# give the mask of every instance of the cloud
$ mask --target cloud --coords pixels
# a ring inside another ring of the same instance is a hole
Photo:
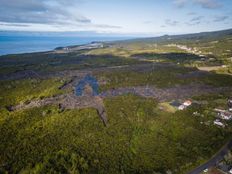
[[[194,4],[199,5],[203,8],[210,9],[216,9],[221,7],[223,5],[217,0],[174,0],[174,4],[178,7],[181,8],[185,6],[189,3],[190,3]]]
[[[123,27],[119,26],[109,25],[103,24],[96,24],[92,25],[98,28],[100,28],[111,29],[109,28],[114,29],[119,29]]]
[[[143,24],[152,24],[154,22],[147,20],[149,21],[143,21]]]
[[[193,22],[200,21],[205,17],[203,16],[198,16],[193,18],[189,21]]]
[[[223,22],[227,20],[228,18],[229,20],[229,16],[215,16],[213,22]]]
[[[165,22],[166,25],[171,26],[176,26],[180,23],[178,21],[169,19],[166,19]]]
[[[2,22],[17,23],[27,23],[50,24],[54,24],[77,23],[89,23],[92,21],[91,20],[77,13],[74,13],[74,8],[76,8],[76,6],[71,6],[74,4],[69,0],[66,1],[62,0],[46,0],[48,1],[43,0],[37,1],[39,0],[1,0],[0,13],[0,21]],[[78,2],[77,0],[75,1]],[[66,5],[65,7],[63,6]]]
[[[189,26],[197,25],[202,23],[202,19],[204,19],[204,16],[196,16],[198,17],[194,17],[187,22],[184,23]]]
[[[101,29],[105,28],[107,29],[111,28],[116,29],[122,28],[119,26],[114,26],[103,24],[95,24],[88,18],[79,13],[78,14],[78,9],[79,5],[84,2],[81,0],[0,0],[1,3],[0,8],[0,18],[1,26],[15,26],[23,28],[27,25],[33,28],[32,25],[36,26],[43,25],[47,25],[47,28],[53,28],[54,30],[59,29],[72,30],[76,29],[80,30],[81,28],[86,29],[87,27],[92,28],[96,28]]]
[[[195,3],[201,5],[202,8],[212,9],[216,9],[221,7],[222,6],[218,1],[214,0],[194,0]]]
[[[27,27],[30,25],[26,24],[22,24],[12,23],[8,23],[0,22],[0,26],[7,26],[20,27]]]
[[[192,12],[187,13],[188,16],[193,16],[197,14],[198,13]]]
[[[197,25],[201,24],[201,21],[197,21],[195,22],[185,22],[186,25],[191,26]]]
[[[189,0],[174,0],[174,3],[177,7],[181,8],[185,6],[188,1]]]

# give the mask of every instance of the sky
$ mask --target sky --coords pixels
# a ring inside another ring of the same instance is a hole
[[[199,32],[220,30],[232,28],[232,0],[0,0],[0,31],[16,31],[49,32],[62,32],[71,33],[75,32],[93,34],[129,35],[154,36],[166,34],[171,34],[194,33]]]

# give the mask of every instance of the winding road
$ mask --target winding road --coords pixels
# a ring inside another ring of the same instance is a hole
[[[189,174],[199,174],[204,171],[204,170],[214,166],[219,163],[219,162],[223,160],[224,156],[232,149],[232,140],[231,140],[221,148],[209,161],[196,168],[188,173]]]

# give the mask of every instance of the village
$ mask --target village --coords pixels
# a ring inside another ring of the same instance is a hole
[[[227,102],[228,109],[222,108],[215,108],[213,111],[215,114],[216,119],[213,122],[213,124],[220,127],[225,128],[227,124],[225,123],[228,121],[232,120],[232,99],[228,99]],[[186,109],[192,105],[193,104],[198,104],[198,102],[190,100],[186,100],[182,102],[183,103],[177,101],[171,102],[170,105],[171,105],[176,108],[176,109],[181,111]],[[195,116],[203,116],[198,112],[197,111],[193,112],[194,117]],[[205,124],[208,125],[211,123],[207,122],[205,123],[201,122],[201,124]]]
[[[55,53],[67,53],[75,51],[88,50],[100,48],[104,48],[104,44],[101,42],[90,42],[92,43],[82,45],[74,46],[63,47],[59,47],[54,50]]]
[[[173,44],[169,44],[166,46],[170,47],[174,47],[172,46],[179,48],[179,49],[187,51],[189,53],[195,54],[198,55],[203,58],[206,56],[204,55],[203,55],[202,51],[199,51],[196,47],[192,48],[186,46],[186,45]],[[210,53],[206,53],[208,54],[212,54],[212,52],[208,52]]]
[[[226,125],[225,121],[229,121],[232,120],[232,99],[228,99],[227,103],[228,107],[228,109],[221,109],[215,108],[214,110],[217,114],[217,118],[214,122],[215,125],[219,126],[224,128]]]

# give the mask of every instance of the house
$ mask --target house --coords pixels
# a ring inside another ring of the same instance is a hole
[[[188,100],[187,100],[183,102],[178,101],[174,101],[169,104],[171,105],[179,110],[183,110],[190,106],[191,104],[192,106],[192,101]]]
[[[225,125],[218,119],[217,118],[214,122],[214,126],[215,125],[222,127],[225,127]]]
[[[187,107],[192,105],[192,101],[188,100],[187,100],[182,104]]]
[[[183,110],[187,108],[186,106],[182,104],[182,106],[181,104],[178,108],[178,110]]]
[[[220,116],[221,116],[222,119],[227,120],[231,120],[232,118],[232,113],[228,112],[222,112]]]
[[[215,110],[218,114],[218,117],[224,120],[231,120],[232,118],[232,113],[226,110],[219,109],[215,109]]]
[[[218,164],[218,168],[222,171],[227,174],[230,174],[228,173],[232,174],[232,170],[231,165],[224,162],[221,162]]]
[[[227,105],[228,104],[229,111],[232,111],[232,99],[228,99]]]
[[[181,105],[178,106],[178,110],[183,110],[192,105],[192,101],[188,100],[184,101]]]

